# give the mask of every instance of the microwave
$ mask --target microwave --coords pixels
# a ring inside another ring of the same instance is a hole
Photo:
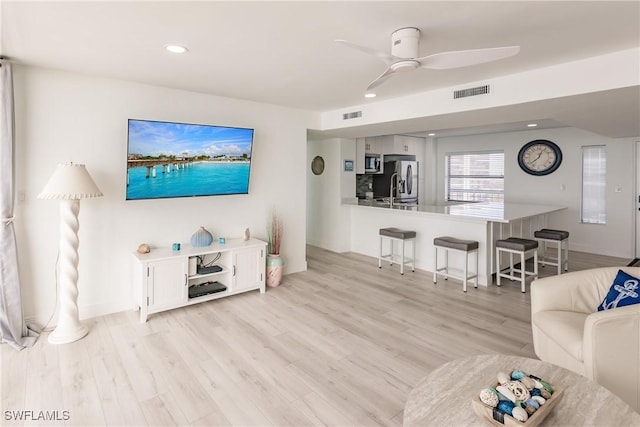
[[[365,173],[381,173],[381,159],[379,154],[375,154],[367,153],[365,156]]]

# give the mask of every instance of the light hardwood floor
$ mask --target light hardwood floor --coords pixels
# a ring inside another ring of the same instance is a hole
[[[148,323],[139,324],[137,312],[125,312],[87,320],[92,332],[85,338],[69,345],[49,346],[44,333],[35,346],[19,353],[6,345],[0,346],[2,384],[2,425],[374,425],[401,426],[405,400],[415,384],[437,366],[454,359],[479,353],[500,353],[534,357],[531,334],[529,294],[521,294],[518,283],[505,280],[501,289],[495,286],[472,288],[464,295],[460,282],[439,280],[435,286],[430,273],[422,271],[399,273],[397,267],[378,269],[376,259],[356,254],[338,254],[309,246],[307,254],[308,271],[285,276],[282,285],[263,294],[252,292],[150,316]],[[630,260],[570,252],[570,270],[625,264]],[[68,411],[68,421],[15,421],[13,411],[33,411],[32,418],[40,416],[40,411]],[[545,268],[540,274],[553,274],[554,268]]]

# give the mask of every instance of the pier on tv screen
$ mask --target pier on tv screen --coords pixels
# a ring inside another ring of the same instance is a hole
[[[248,193],[254,129],[130,119],[128,124],[127,176],[126,200],[244,194]]]

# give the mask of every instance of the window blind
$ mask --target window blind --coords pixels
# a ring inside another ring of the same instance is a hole
[[[481,201],[504,202],[504,152],[477,152],[475,153],[458,153],[446,155],[446,201]]]
[[[581,222],[585,223],[600,224],[606,224],[606,148],[603,144],[596,146],[582,146],[582,188],[581,211]]]

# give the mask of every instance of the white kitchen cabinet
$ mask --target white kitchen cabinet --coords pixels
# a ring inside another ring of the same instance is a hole
[[[356,174],[365,174],[365,165],[366,143],[365,138],[356,138],[356,149],[355,170]]]
[[[394,154],[403,154],[416,155],[416,159],[419,160],[418,155],[422,156],[424,152],[425,140],[424,138],[407,136],[401,135],[394,135]]]
[[[256,239],[245,241],[241,239],[229,239],[223,244],[215,243],[209,246],[195,248],[183,243],[181,251],[174,251],[169,248],[152,249],[148,254],[133,253],[136,263],[136,289],[137,301],[140,311],[140,322],[145,322],[150,314],[233,295],[238,293],[259,289],[261,293],[265,293],[265,270],[266,242]],[[199,257],[203,265],[216,265],[218,271],[198,273],[195,266]],[[194,292],[213,284],[219,287],[216,292],[198,296]]]
[[[377,136],[373,137],[365,137],[365,149],[366,153],[380,154],[381,155],[389,153],[392,148],[392,141],[391,137],[387,136]]]

